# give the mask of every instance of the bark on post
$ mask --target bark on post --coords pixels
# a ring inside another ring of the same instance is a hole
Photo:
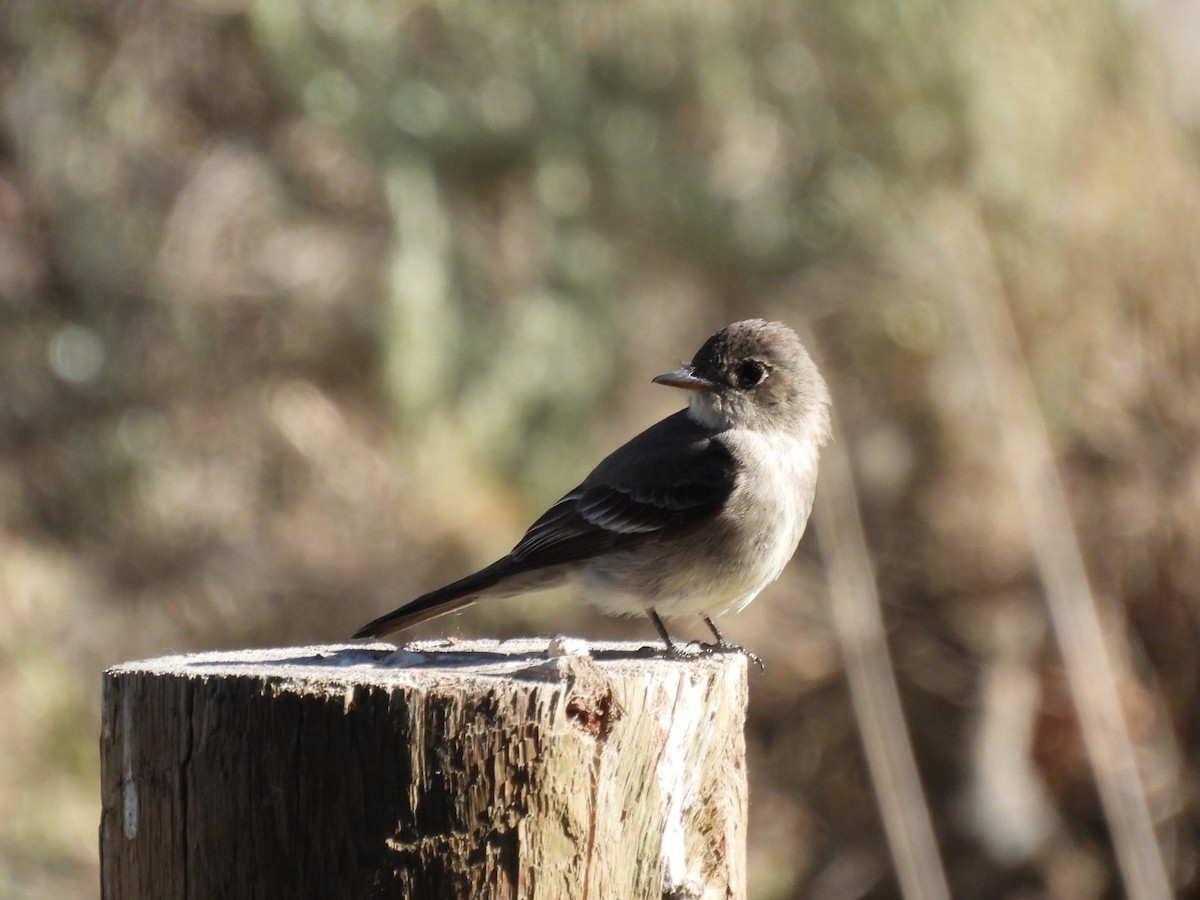
[[[234,898],[591,898],[744,898],[746,795],[744,756],[745,660],[733,654],[677,661],[649,653],[639,645],[590,645],[590,656],[526,641],[419,644],[395,654],[378,644],[213,653],[124,664],[106,672],[103,699],[101,856],[103,900]]]

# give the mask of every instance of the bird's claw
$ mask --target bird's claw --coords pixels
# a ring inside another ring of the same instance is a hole
[[[760,672],[765,672],[765,663],[759,655],[749,649],[722,638],[711,643],[702,643],[698,645],[703,654],[708,655],[719,653],[738,653],[757,666]]]

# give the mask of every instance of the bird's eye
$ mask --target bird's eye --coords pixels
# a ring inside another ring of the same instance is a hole
[[[733,374],[733,382],[735,387],[742,388],[750,388],[761,382],[766,374],[766,367],[760,362],[749,360],[739,363],[735,368]]]

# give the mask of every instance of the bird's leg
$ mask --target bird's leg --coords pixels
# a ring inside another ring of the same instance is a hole
[[[758,666],[760,672],[765,670],[765,665],[762,659],[755,653],[740,645],[734,644],[726,639],[709,616],[705,615],[701,617],[716,639],[714,644],[701,645],[712,651],[733,652],[741,654]]]
[[[685,660],[694,660],[696,656],[683,650],[673,642],[662,620],[654,608],[648,607],[647,612],[665,646],[667,656],[674,659]]]
[[[668,652],[672,655],[676,653],[676,649],[664,624],[654,608],[650,607],[648,613],[660,637],[663,641]]]

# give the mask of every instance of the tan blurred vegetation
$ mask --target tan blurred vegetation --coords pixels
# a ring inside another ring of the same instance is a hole
[[[1122,891],[1044,609],[1017,498],[996,450],[998,429],[956,311],[972,281],[938,212],[948,200],[977,210],[1020,332],[1120,667],[1124,705],[1178,895],[1198,896],[1200,737],[1200,18],[1189,4],[858,2],[570,0],[561,4],[251,0],[158,3],[24,0],[0,6],[0,837],[0,897],[88,897],[96,894],[98,686],[105,665],[173,650],[339,640],[375,613],[507,550],[532,515],[581,477],[599,456],[679,403],[648,381],[729,320],[762,314],[814,330],[855,470],[908,718],[954,898],[1119,897]],[[767,658],[750,705],[752,893],[756,899],[898,896],[831,632],[819,560],[810,537],[788,575],[724,630]],[[478,636],[560,633],[652,639],[647,623],[601,620],[562,594],[489,604],[421,631]]]

